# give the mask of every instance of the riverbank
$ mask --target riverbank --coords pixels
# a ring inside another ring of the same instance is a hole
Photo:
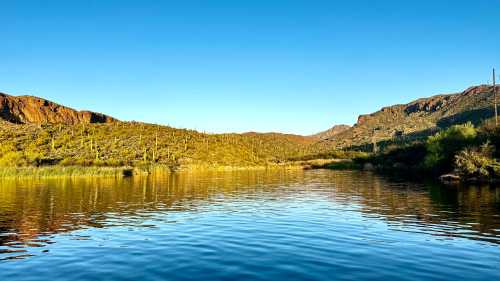
[[[441,131],[425,140],[389,145],[381,148],[380,152],[371,154],[366,157],[358,157],[348,161],[324,165],[317,168],[342,169],[354,169],[373,170],[385,174],[389,174],[419,179],[424,178],[440,181],[444,183],[473,182],[497,183],[500,178],[500,128],[484,126],[477,128],[468,123],[461,125],[456,125]]]
[[[44,178],[67,177],[122,177],[134,174],[133,173],[133,168],[129,167],[94,167],[72,166],[45,166],[41,167],[4,167],[0,168],[0,178]]]
[[[52,166],[30,167],[0,167],[0,178],[47,178],[70,177],[125,177],[145,175],[156,173],[169,173],[185,171],[234,171],[257,170],[295,169],[309,169],[340,161],[336,159],[315,159],[317,160],[300,161],[254,166],[229,166],[201,164],[193,165],[176,166],[158,165],[145,165],[134,167],[129,166],[117,167],[83,166],[60,166],[56,165]]]

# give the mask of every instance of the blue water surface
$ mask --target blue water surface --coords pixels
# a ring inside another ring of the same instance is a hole
[[[488,186],[446,187],[387,179],[365,171],[259,171],[204,173],[185,173],[124,179],[11,180],[0,183],[0,280],[500,280],[500,189]]]

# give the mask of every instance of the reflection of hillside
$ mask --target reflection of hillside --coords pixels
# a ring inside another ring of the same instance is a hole
[[[272,171],[250,171],[246,172],[177,174],[152,177],[121,179],[78,179],[2,181],[0,185],[0,253],[5,250],[26,245],[31,247],[48,243],[52,234],[90,227],[129,226],[144,226],[146,220],[163,213],[162,219],[168,219],[168,214],[178,212],[203,212],[210,206],[215,206],[223,201],[232,203],[223,205],[226,212],[234,211],[245,212],[244,208],[255,208],[255,204],[237,204],[245,201],[258,203],[271,200],[299,200],[303,196],[319,196],[318,200],[329,197],[333,204],[357,208],[365,217],[374,217],[385,220],[391,228],[403,227],[407,230],[428,232],[435,235],[457,236],[499,243],[495,229],[500,229],[500,189],[485,187],[447,188],[395,182],[365,172],[335,171]]]
[[[271,172],[249,172],[180,174],[160,175],[153,177],[138,177],[127,179],[78,178],[72,179],[2,181],[0,188],[0,245],[23,243],[31,241],[39,236],[68,231],[88,227],[105,227],[120,219],[122,225],[127,223],[136,224],[145,219],[155,211],[196,211],[198,207],[218,199],[239,196],[243,193],[256,194],[265,189],[266,193],[273,190],[272,186],[302,181],[303,173]],[[274,190],[271,196],[279,196],[280,192]]]
[[[399,182],[393,182],[373,174],[360,172],[356,177],[350,172],[333,175],[330,180],[335,183],[336,194],[334,199],[343,203],[357,203],[361,206],[361,210],[366,216],[377,217],[387,220],[390,226],[397,227],[402,226],[419,228],[422,232],[429,228],[435,235],[456,236],[484,240],[500,244],[500,238],[496,237],[500,228],[500,188],[484,186],[449,187]]]

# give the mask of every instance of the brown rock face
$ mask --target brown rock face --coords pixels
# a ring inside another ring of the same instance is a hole
[[[68,107],[63,106],[41,98],[30,96],[11,96],[0,92],[0,119],[13,123],[23,124],[27,123],[38,124],[58,124],[56,123],[67,124],[94,123],[107,123],[118,122],[118,120],[106,115],[89,111],[78,111]]]
[[[327,139],[333,142],[336,147],[341,148],[355,147],[370,144],[375,140],[380,141],[403,137],[407,139],[423,138],[449,126],[469,122],[477,125],[494,116],[493,101],[493,87],[488,85],[480,85],[471,87],[460,93],[438,95],[419,99],[406,104],[401,104],[385,107],[378,111],[370,114],[360,115],[356,124],[352,127],[339,133]],[[497,86],[497,92],[500,100],[500,86]]]

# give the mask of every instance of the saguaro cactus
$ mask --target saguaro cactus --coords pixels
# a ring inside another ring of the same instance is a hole
[[[95,145],[95,160],[99,160],[99,150],[97,146],[97,142]]]
[[[51,147],[52,151],[55,151],[55,139],[53,135],[52,134],[51,141]]]
[[[155,147],[153,151],[153,159],[151,160],[155,161],[158,156],[158,129],[155,136]]]
[[[188,137],[186,137],[188,136],[184,137],[184,151],[187,151],[188,147]]]
[[[494,103],[495,121],[495,125],[498,126],[498,119],[497,102],[497,98],[496,83],[496,79],[495,70],[493,67],[493,81],[492,79],[493,85]]]

